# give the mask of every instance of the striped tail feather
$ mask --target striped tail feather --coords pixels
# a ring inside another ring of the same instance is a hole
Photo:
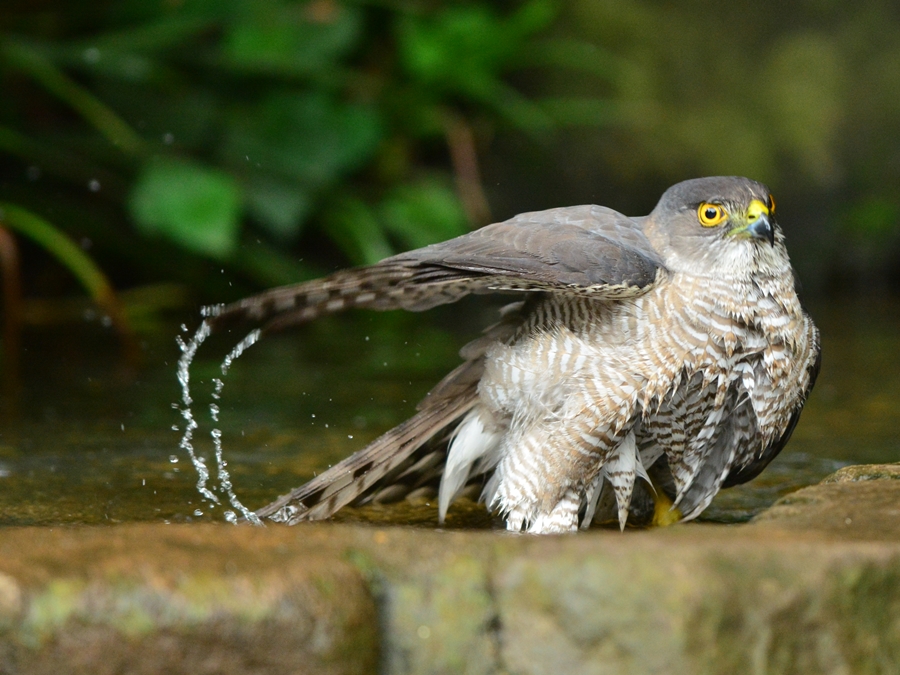
[[[442,396],[424,399],[427,405],[412,417],[384,434],[364,448],[306,483],[256,512],[259,517],[292,524],[304,521],[325,519],[330,517],[341,508],[360,499],[374,486],[399,468],[405,469],[404,464],[430,439],[455,422],[473,407],[477,400],[476,384],[470,384],[465,391],[451,397]]]
[[[329,518],[345,505],[375,501],[394,501],[426,482],[442,477],[447,450],[445,442],[442,448],[424,447],[429,440],[454,426],[478,401],[477,387],[484,371],[484,355],[489,346],[498,340],[509,340],[515,333],[522,321],[523,302],[516,302],[502,308],[500,321],[484,330],[483,335],[464,347],[461,353],[466,360],[442,379],[417,406],[419,412],[348,458],[330,468],[307,483],[256,512],[259,517],[292,524],[303,521]]]
[[[403,309],[413,311],[423,311],[439,305],[454,302],[469,293],[489,285],[491,277],[474,277],[459,271],[432,265],[388,261],[371,266],[340,271],[326,277],[298,284],[276,288],[226,305],[215,305],[204,308],[204,314],[213,333],[231,324],[249,321],[263,324],[262,333],[271,332],[293,325],[303,324],[323,316],[354,308],[382,310]]]

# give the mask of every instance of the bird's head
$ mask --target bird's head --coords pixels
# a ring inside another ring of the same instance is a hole
[[[761,183],[742,177],[709,177],[690,180],[674,185],[665,192],[646,222],[646,233],[670,269],[701,275],[728,276],[745,276],[757,273],[782,272],[789,263],[783,242],[784,238],[775,220],[775,202],[767,187]]]

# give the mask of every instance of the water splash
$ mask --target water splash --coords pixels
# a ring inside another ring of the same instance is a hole
[[[241,356],[243,352],[258,341],[261,335],[261,329],[254,329],[243,338],[225,358],[221,365],[221,371],[224,377],[234,360]]]
[[[221,491],[226,493],[232,506],[249,522],[258,525],[263,525],[257,515],[242,504],[234,492],[233,487],[223,454],[222,439],[222,431],[215,427],[210,433],[214,444],[217,467],[217,477],[219,481]],[[224,359],[221,365],[221,372],[224,377],[235,360],[241,356],[243,352],[258,341],[261,335],[261,329],[254,329],[240,341]],[[224,381],[217,377],[214,381],[213,398],[217,400],[221,398],[221,393],[224,386]],[[218,422],[219,408],[216,403],[210,403],[210,413],[214,422]],[[236,515],[229,511],[224,515],[229,522],[236,522]]]
[[[185,429],[179,446],[187,452],[198,474],[197,489],[205,499],[214,504],[221,504],[220,500],[207,486],[210,477],[210,473],[204,458],[197,454],[192,443],[194,430],[199,426],[192,413],[193,400],[190,394],[189,382],[190,380],[189,369],[199,347],[210,336],[211,328],[208,321],[204,320],[192,338],[186,342],[179,336],[177,342],[183,354],[178,363],[178,379],[181,384],[183,405],[181,413],[186,422]],[[230,503],[247,521],[256,525],[263,525],[258,516],[243,505],[235,494],[224,456],[221,429],[213,428],[210,433],[214,446],[216,466],[216,477],[219,484],[218,491],[227,495]],[[234,361],[248,348],[258,341],[261,331],[257,329],[252,331],[232,349],[221,364],[221,371],[224,376]],[[224,384],[222,379],[217,378],[213,380],[214,386],[213,398],[219,401]],[[213,402],[209,407],[211,417],[214,422],[218,422],[220,409],[217,403]],[[224,515],[227,522],[238,523],[237,515],[229,509]],[[216,315],[216,308],[206,308],[203,313],[207,317]]]
[[[178,362],[177,377],[181,385],[183,406],[180,411],[185,421],[185,428],[180,442],[179,447],[187,452],[198,474],[197,489],[204,498],[214,504],[218,504],[220,500],[207,487],[209,472],[204,459],[195,452],[192,441],[194,431],[198,426],[191,409],[193,401],[191,397],[189,384],[190,376],[189,367],[201,344],[209,337],[211,330],[209,323],[204,320],[191,339],[187,343],[179,336],[176,341],[182,354]]]

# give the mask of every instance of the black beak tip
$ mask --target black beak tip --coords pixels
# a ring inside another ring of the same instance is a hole
[[[747,231],[753,238],[767,241],[772,246],[774,246],[775,237],[774,228],[767,217],[761,216],[747,227]]]

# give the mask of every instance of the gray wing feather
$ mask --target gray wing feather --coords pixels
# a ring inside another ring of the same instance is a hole
[[[664,266],[641,229],[641,219],[632,219],[600,206],[576,206],[523,214],[504,222],[491,225],[466,235],[386,259],[372,266],[342,271],[319,280],[278,288],[230,305],[208,308],[206,312],[213,331],[232,320],[252,320],[264,322],[263,330],[273,330],[350,308],[422,310],[455,301],[468,294],[501,291],[539,291],[616,298],[643,293],[654,283]]]

